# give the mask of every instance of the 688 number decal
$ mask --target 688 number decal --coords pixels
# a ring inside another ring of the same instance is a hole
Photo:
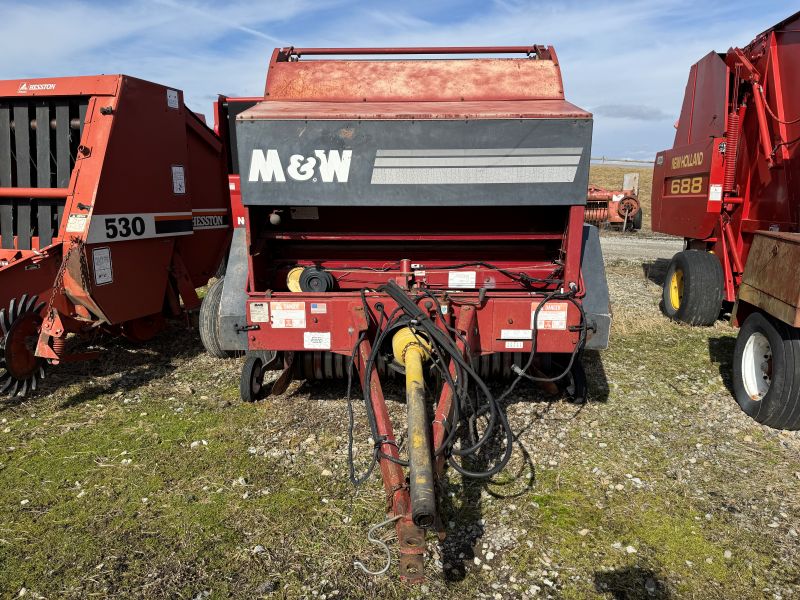
[[[141,217],[111,217],[105,219],[105,230],[106,238],[110,240],[120,238],[139,237],[145,234],[146,229],[145,220]]]

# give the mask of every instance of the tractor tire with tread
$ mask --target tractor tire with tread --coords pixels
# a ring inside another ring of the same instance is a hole
[[[219,278],[209,289],[201,304],[199,319],[199,331],[202,343],[208,354],[215,358],[229,358],[232,354],[222,348],[219,338],[219,312],[224,282],[224,278]]]
[[[719,318],[723,297],[723,275],[721,263],[716,256],[703,250],[685,250],[674,255],[667,270],[662,292],[662,310],[670,319],[693,325],[710,326]]]
[[[754,312],[746,318],[738,334],[734,351],[733,374],[733,387],[736,400],[744,412],[758,422],[776,429],[800,430],[800,330],[759,312]]]

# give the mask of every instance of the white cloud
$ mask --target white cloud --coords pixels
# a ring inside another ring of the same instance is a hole
[[[320,46],[495,45],[542,43],[556,46],[569,101],[595,111],[595,153],[644,157],[672,144],[671,121],[677,118],[690,65],[711,50],[725,51],[729,46],[745,44],[757,34],[790,13],[781,1],[761,2],[757,10],[743,0],[708,0],[702,4],[685,0],[654,2],[647,0],[541,2],[529,0],[495,0],[491,3],[454,0],[409,0],[405,2],[341,0],[233,0],[221,3],[208,0],[127,0],[119,2],[60,1],[14,2],[0,0],[4,7],[0,31],[6,51],[0,56],[0,78],[13,78],[123,72],[183,89],[192,108],[208,113],[215,94],[260,95],[263,91],[267,62],[276,45]]]

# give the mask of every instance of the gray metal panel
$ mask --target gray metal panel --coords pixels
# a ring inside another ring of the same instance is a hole
[[[27,104],[14,106],[15,138],[15,150],[17,173],[17,187],[31,187],[31,165],[32,159],[30,151],[30,116]],[[17,207],[17,248],[27,250],[31,249],[31,199],[25,198],[19,201]]]
[[[37,124],[36,135],[36,146],[37,188],[51,188],[50,137],[50,111],[47,101],[36,104],[36,120]],[[53,203],[41,198],[38,202],[37,216],[39,247],[44,248],[52,243],[53,233],[52,219],[53,209]]]
[[[294,206],[353,205],[370,206],[585,205],[591,144],[592,121],[587,119],[493,119],[468,121],[431,119],[423,120],[338,121],[334,120],[242,120],[235,122],[243,201],[245,205]]]
[[[608,347],[610,333],[611,317],[610,299],[599,236],[599,230],[594,226],[586,224],[583,231],[583,241],[581,265],[581,270],[586,290],[583,305],[588,325],[596,330],[590,331],[586,345],[586,349],[604,349]]]
[[[12,162],[10,126],[11,111],[8,105],[0,105],[0,187],[11,187],[12,183],[11,166]],[[0,204],[0,235],[3,249],[13,249],[13,204],[11,199],[1,199]]]
[[[56,164],[57,168],[56,187],[64,188],[68,186],[70,175],[70,140],[69,117],[69,105],[67,100],[60,100],[56,102]]]
[[[237,332],[237,327],[247,326],[246,315],[248,261],[246,232],[245,228],[236,228],[233,234],[226,271],[219,311],[219,328],[218,332],[220,345],[225,351],[244,351],[248,349],[246,332]]]

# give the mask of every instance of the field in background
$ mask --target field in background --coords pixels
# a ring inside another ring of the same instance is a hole
[[[601,165],[592,164],[590,168],[589,182],[594,185],[609,189],[617,189],[622,187],[624,174],[637,171],[640,175],[640,188],[639,199],[644,210],[642,232],[651,232],[651,219],[652,167]]]
[[[355,558],[379,569],[384,555],[365,538],[370,525],[383,520],[383,492],[377,474],[357,490],[347,481],[347,408],[344,383],[294,383],[286,395],[247,406],[238,401],[239,358],[221,362],[203,355],[197,334],[177,325],[143,348],[117,340],[104,342],[104,360],[52,369],[40,398],[0,404],[0,596],[46,598],[311,598],[318,600],[369,598],[565,598],[569,599],[790,598],[800,593],[800,436],[761,427],[742,414],[729,393],[734,331],[724,321],[711,328],[691,328],[666,321],[657,310],[665,260],[607,265],[615,316],[610,350],[585,356],[591,387],[590,403],[577,406],[525,384],[506,402],[518,443],[510,467],[490,483],[466,480],[448,472],[443,515],[450,538],[439,548],[431,541],[425,586],[408,588],[392,577],[367,577],[352,568]],[[370,448],[363,406],[356,398],[356,461],[364,469]],[[386,394],[395,424],[404,422],[403,388],[389,384]]]

